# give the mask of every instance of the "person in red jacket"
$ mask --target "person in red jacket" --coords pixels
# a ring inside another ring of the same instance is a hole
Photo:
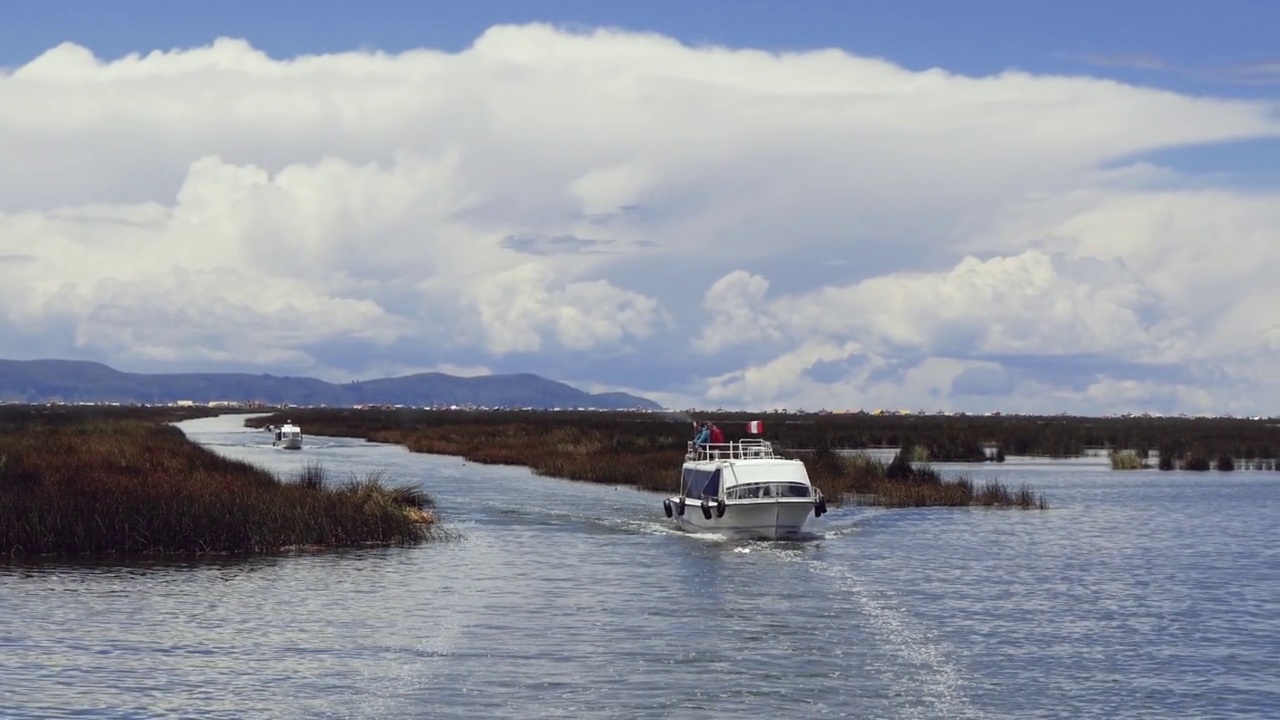
[[[711,425],[709,441],[712,445],[721,444],[725,442],[723,431],[716,425],[713,422]]]

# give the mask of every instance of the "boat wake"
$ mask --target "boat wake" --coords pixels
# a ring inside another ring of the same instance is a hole
[[[772,543],[761,543],[740,549],[735,552],[768,554],[779,560],[797,562],[813,573],[826,577],[848,596],[853,610],[866,627],[880,637],[883,646],[896,655],[899,662],[879,664],[871,669],[896,688],[895,694],[919,699],[921,706],[907,709],[909,717],[954,717],[975,718],[984,716],[970,702],[964,690],[967,680],[965,672],[952,658],[954,651],[916,618],[882,593],[871,587],[851,568],[791,552]],[[854,526],[837,532],[853,532],[859,528]]]
[[[579,528],[588,533],[612,533],[630,535],[664,535],[677,533],[684,534],[656,518],[652,520],[640,518],[618,517],[608,517],[586,512],[523,505],[521,506],[498,507],[495,512],[501,523],[515,521],[521,524],[537,526]]]
[[[724,544],[728,546],[747,546],[757,543],[764,545],[788,545],[818,543],[824,540],[842,537],[858,528],[837,528],[833,530],[803,530],[798,536],[784,540],[768,540],[736,537],[711,531],[685,531],[676,526],[668,519],[662,516],[650,517],[612,517],[586,512],[522,505],[496,508],[496,517],[503,523],[515,522],[520,524],[553,528],[579,528],[588,533],[614,533],[622,535],[675,536],[709,544]]]

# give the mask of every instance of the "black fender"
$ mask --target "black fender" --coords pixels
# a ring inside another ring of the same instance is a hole
[[[678,502],[676,511],[678,516],[684,516],[686,508],[686,500],[684,496],[681,496]]]
[[[712,514],[711,507],[707,499],[704,498],[701,503],[702,513],[705,519],[709,520],[712,518]]]
[[[663,500],[663,509],[666,517],[671,518],[674,513],[672,506],[669,500]]]
[[[724,498],[718,498],[716,506],[716,518],[723,518],[725,514],[726,510],[726,503]]]

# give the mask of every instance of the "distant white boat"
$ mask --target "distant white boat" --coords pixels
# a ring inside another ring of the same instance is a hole
[[[820,490],[812,486],[803,461],[777,457],[768,441],[760,439],[745,439],[739,442],[690,444],[682,470],[679,493],[664,500],[663,505],[666,516],[674,519],[682,530],[694,532],[711,532],[733,537],[776,539],[793,538],[800,535],[810,513],[819,518],[827,510],[827,503]]]
[[[274,435],[273,446],[284,449],[294,450],[298,450],[302,449],[303,443],[303,436],[300,427],[292,424],[289,420],[283,425],[273,427]]]

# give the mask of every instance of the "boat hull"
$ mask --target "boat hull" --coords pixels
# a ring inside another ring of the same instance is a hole
[[[672,518],[680,529],[689,532],[710,532],[734,538],[749,538],[774,540],[795,538],[801,535],[808,518],[812,514],[815,501],[809,498],[785,498],[765,500],[730,501],[726,503],[723,517],[717,517],[716,504],[710,504],[711,518],[705,518],[700,502],[690,502],[687,498],[684,515],[678,512],[679,496],[667,498],[673,510]]]
[[[288,439],[274,442],[273,444],[280,449],[293,450],[298,450],[302,449],[302,441],[299,437],[298,439]]]

